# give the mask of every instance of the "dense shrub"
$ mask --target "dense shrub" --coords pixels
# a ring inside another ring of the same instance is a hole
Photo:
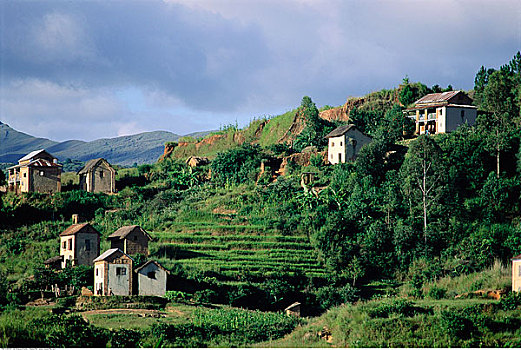
[[[212,173],[212,180],[220,184],[238,184],[250,181],[254,181],[263,156],[261,149],[258,145],[242,145],[242,146],[219,153],[211,165]]]
[[[388,318],[392,315],[397,315],[401,317],[411,317],[417,314],[429,312],[430,311],[416,306],[411,302],[404,299],[398,299],[390,302],[383,302],[368,312],[370,317]]]

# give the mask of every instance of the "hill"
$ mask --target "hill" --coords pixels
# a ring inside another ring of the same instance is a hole
[[[232,126],[216,132],[209,133],[203,139],[183,138],[179,143],[174,145],[170,144],[166,146],[163,158],[168,157],[183,159],[192,156],[215,157],[218,153],[245,143],[258,144],[264,147],[276,144],[287,144],[291,145],[304,128],[304,120],[296,108],[285,113],[269,118],[253,120],[245,129],[238,129]],[[399,103],[399,94],[402,86],[393,89],[373,92],[361,97],[348,97],[344,105],[336,107],[326,106],[321,108],[319,117],[329,121],[345,123],[352,122],[351,113],[354,109],[364,112],[385,114],[394,105]]]
[[[161,131],[147,132],[134,135],[100,139],[88,142],[76,140],[70,140],[62,142],[58,142],[44,138],[38,138],[16,130],[5,124],[0,122],[0,163],[16,163],[21,157],[34,150],[44,148],[63,162],[67,158],[76,160],[85,161],[95,158],[102,157],[114,164],[126,166],[134,164],[155,163],[163,151],[165,143],[178,140],[181,136],[167,131]],[[201,137],[209,133],[207,132],[198,132],[187,136]]]

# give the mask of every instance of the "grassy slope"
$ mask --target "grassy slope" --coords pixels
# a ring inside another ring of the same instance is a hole
[[[404,285],[398,291],[399,296],[392,296],[360,303],[333,308],[320,317],[309,319],[307,324],[296,328],[294,332],[281,339],[254,345],[257,347],[430,347],[486,347],[519,346],[519,328],[521,324],[521,310],[504,311],[499,308],[497,301],[479,298],[453,298],[457,294],[481,289],[490,290],[508,287],[510,282],[510,270],[498,263],[485,271],[454,277],[446,277],[427,284],[424,288],[425,292],[434,287],[446,289],[446,298],[439,300],[429,298],[421,299],[414,299],[405,296],[408,290]],[[388,305],[395,305],[405,300],[409,301],[417,310],[411,314],[396,312],[392,312],[388,315],[375,315],[374,310],[381,309]],[[325,328],[331,331],[331,339],[327,342],[316,335]],[[457,333],[458,327],[468,327]],[[455,320],[454,324],[450,323],[451,318]]]
[[[217,189],[207,198],[191,201],[189,207],[177,212],[172,222],[162,222],[166,225],[166,230],[151,232],[156,239],[150,246],[151,256],[169,268],[175,263],[181,263],[185,268],[216,272],[233,283],[246,273],[255,276],[268,276],[272,273],[283,270],[290,272],[302,272],[309,276],[323,276],[324,272],[310,243],[306,236],[283,236],[274,228],[248,223],[245,218],[237,213],[242,204],[241,196],[251,192],[254,187],[240,186],[234,189]]]
[[[175,149],[172,156],[175,158],[187,158],[191,156],[203,156],[213,158],[220,152],[236,147],[244,142],[251,143],[257,143],[264,147],[277,143],[291,127],[296,110],[292,110],[274,117],[268,120],[259,134],[257,134],[260,125],[267,120],[261,119],[252,121],[246,128],[239,130],[234,129],[212,133],[204,138],[205,141],[197,143],[195,140]]]

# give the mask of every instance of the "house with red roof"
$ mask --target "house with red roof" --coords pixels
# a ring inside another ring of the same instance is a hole
[[[75,222],[60,234],[60,255],[62,258],[62,268],[65,268],[68,264],[69,266],[86,265],[93,266],[94,259],[100,255],[100,234],[94,227],[87,223],[80,224]]]
[[[17,193],[28,192],[55,193],[61,191],[61,171],[62,165],[58,164],[57,159],[42,148],[41,150],[34,151],[19,159],[18,165],[8,168],[8,191]]]

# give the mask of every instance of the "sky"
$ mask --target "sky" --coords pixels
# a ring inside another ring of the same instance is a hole
[[[410,81],[445,87],[450,84],[456,89],[472,90],[476,72],[482,66],[496,68],[508,62],[521,47],[521,0],[456,1],[389,0],[383,1],[363,0],[164,0],[160,1],[58,0],[25,1],[3,0],[0,4],[0,121],[22,132],[59,141],[74,139],[89,141],[100,138],[121,136],[147,131],[164,130],[182,135],[197,131],[214,130],[229,124],[247,125],[251,120],[280,114],[298,106],[303,96],[310,96],[318,107],[325,105],[340,106],[349,97],[398,86],[407,75]]]

